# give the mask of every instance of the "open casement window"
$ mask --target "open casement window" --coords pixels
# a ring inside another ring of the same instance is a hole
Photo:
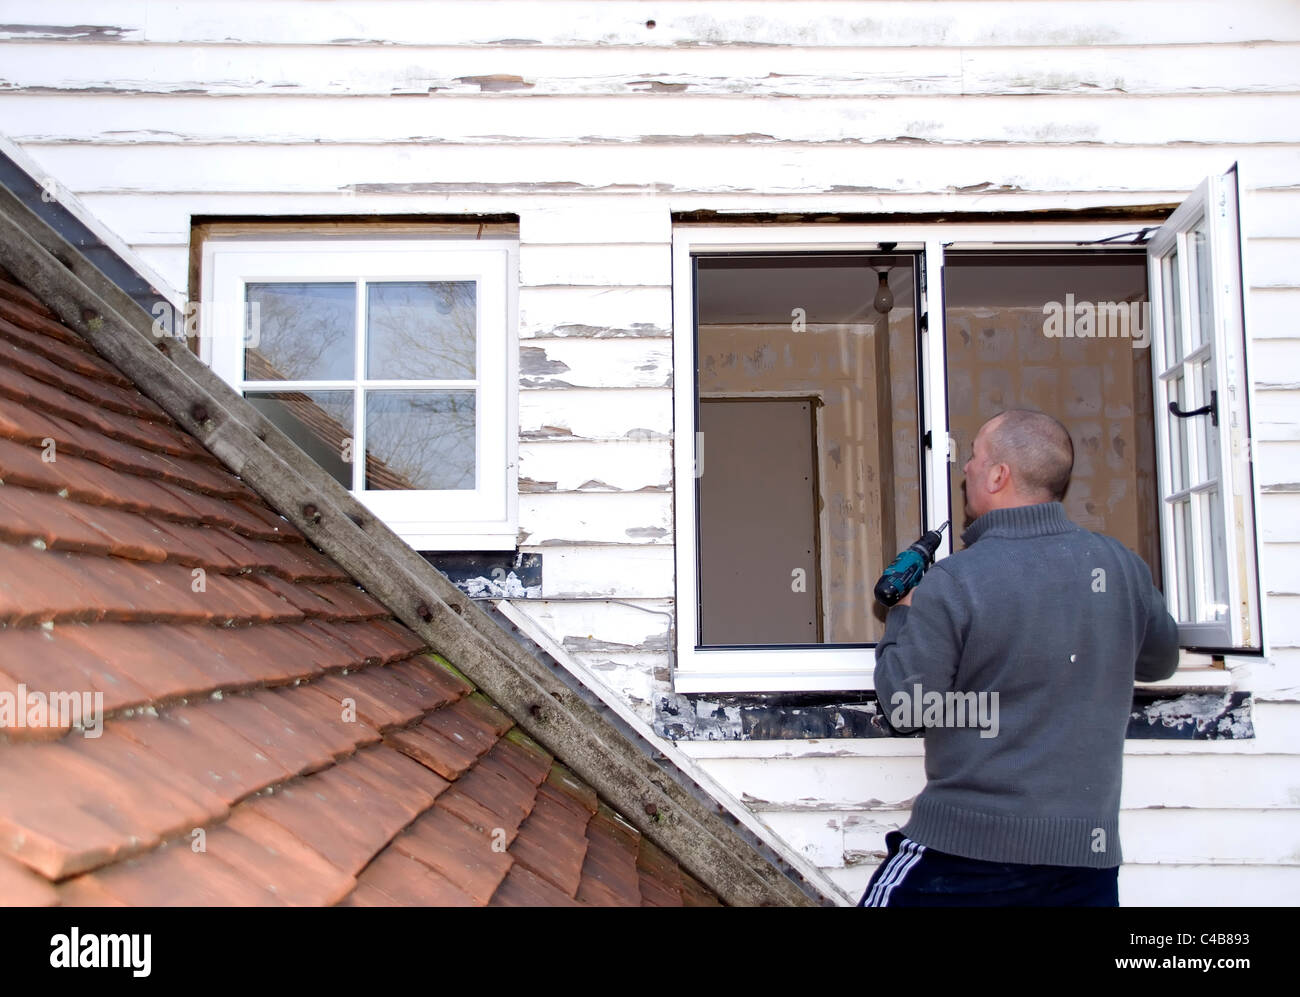
[[[1226,175],[1208,178],[1151,238],[1148,249],[1161,527],[1166,599],[1185,647],[1207,650],[1257,650],[1262,648],[1256,558],[1256,534],[1251,467],[1236,167]]]
[[[912,223],[830,226],[680,226],[674,234],[674,355],[676,628],[673,682],[677,693],[869,690],[884,614],[871,597],[874,580],[897,551],[947,519],[939,558],[961,547],[963,517],[962,468],[979,425],[1009,407],[1035,408],[1059,418],[1075,439],[1076,461],[1064,508],[1078,525],[1116,538],[1145,561],[1182,626],[1184,647],[1195,650],[1261,649],[1239,252],[1233,180],[1215,178],[1159,229],[1148,253],[1111,220]],[[1214,400],[1218,415],[1174,416],[1197,410]],[[893,305],[881,312],[873,296],[887,288]]]
[[[204,246],[205,306],[200,313],[203,352],[216,371],[414,548],[424,550],[513,549],[516,539],[516,472],[513,373],[516,352],[510,276],[516,268],[514,245],[503,241],[363,240],[213,240]]]

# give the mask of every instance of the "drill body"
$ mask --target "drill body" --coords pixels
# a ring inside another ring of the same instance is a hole
[[[924,573],[933,562],[935,554],[942,540],[942,533],[950,524],[946,522],[936,530],[929,531],[899,554],[885,570],[874,588],[875,597],[883,605],[892,607],[919,583]]]

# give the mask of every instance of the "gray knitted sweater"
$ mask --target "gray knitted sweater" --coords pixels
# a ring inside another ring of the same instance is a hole
[[[990,861],[1109,868],[1122,863],[1118,826],[1123,747],[1135,679],[1150,681],[1171,676],[1177,665],[1177,630],[1144,562],[1112,538],[1084,530],[1069,520],[1059,502],[990,511],[962,533],[967,548],[935,563],[913,593],[912,607],[893,607],[876,653],[875,686],[882,710],[899,730],[924,728],[926,783],[902,832],[914,841],[942,852]]]

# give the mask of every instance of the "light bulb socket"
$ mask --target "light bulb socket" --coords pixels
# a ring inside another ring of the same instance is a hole
[[[878,272],[879,286],[873,299],[873,306],[876,311],[882,314],[887,314],[894,307],[894,296],[887,283],[887,272]]]

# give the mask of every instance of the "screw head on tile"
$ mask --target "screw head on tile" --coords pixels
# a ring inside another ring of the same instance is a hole
[[[421,602],[416,608],[417,616],[426,623],[432,621],[432,611],[427,603]]]
[[[308,504],[303,506],[302,513],[304,517],[314,524],[320,523],[322,516],[317,507],[313,504]]]

